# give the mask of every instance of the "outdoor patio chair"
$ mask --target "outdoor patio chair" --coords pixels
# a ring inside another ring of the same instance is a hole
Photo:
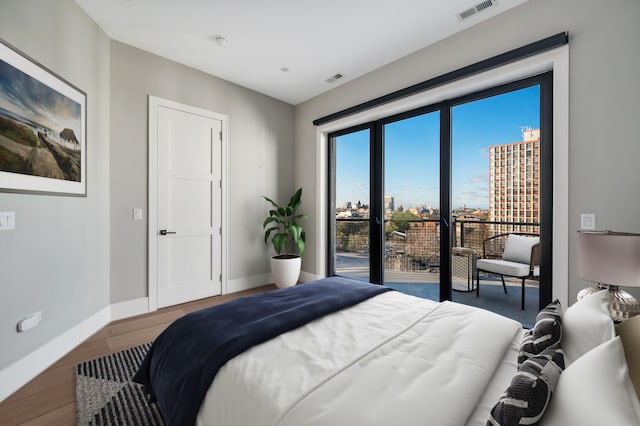
[[[525,310],[525,279],[539,277],[540,253],[539,234],[522,233],[506,233],[493,236],[483,241],[483,257],[477,260],[477,270],[500,275],[505,294],[507,291],[504,276],[516,277],[522,279],[522,294],[521,309]],[[476,296],[479,297],[480,280],[478,272],[476,279]]]

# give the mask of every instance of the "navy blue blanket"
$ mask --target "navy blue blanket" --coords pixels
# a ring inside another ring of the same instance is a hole
[[[157,400],[168,425],[193,425],[204,397],[217,371],[229,360],[249,348],[325,315],[356,304],[390,289],[386,287],[338,277],[333,277],[310,283],[242,298],[186,315],[172,323],[154,342],[133,380],[144,385],[151,398]]]

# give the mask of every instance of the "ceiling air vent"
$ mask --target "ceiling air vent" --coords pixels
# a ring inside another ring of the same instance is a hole
[[[491,0],[487,0],[480,3],[475,6],[476,11],[479,12],[485,9],[494,5],[493,1]]]
[[[476,8],[470,8],[458,14],[459,19],[462,20],[463,20],[477,13],[475,9]]]
[[[330,77],[325,80],[328,83],[332,83],[339,79],[344,77],[344,75],[340,73],[336,73],[336,74]]]
[[[461,12],[457,14],[459,20],[461,21],[466,19],[484,10],[497,4],[497,0],[485,0],[468,9]]]

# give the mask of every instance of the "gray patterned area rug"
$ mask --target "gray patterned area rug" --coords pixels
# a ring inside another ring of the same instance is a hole
[[[78,425],[164,425],[164,419],[157,405],[149,403],[141,385],[130,381],[141,363],[152,343],[148,343],[76,365],[76,409]]]

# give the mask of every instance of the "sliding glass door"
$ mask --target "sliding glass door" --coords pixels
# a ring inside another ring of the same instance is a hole
[[[539,306],[539,265],[526,279],[478,270],[476,260],[489,257],[501,258],[509,233],[539,239],[541,227],[541,129],[540,84],[531,85],[523,81],[524,87],[513,86],[511,91],[485,92],[461,99],[451,108],[452,147],[451,188],[452,212],[452,301],[485,308],[521,321],[524,325],[533,325]]]
[[[406,293],[434,300],[440,300],[440,115],[439,110],[417,115],[394,117],[394,121],[384,123],[382,127],[384,146],[384,246],[385,250],[383,284]]]
[[[371,282],[370,251],[370,183],[371,179],[370,166],[371,131],[367,128],[362,129],[353,129],[346,133],[333,135],[334,160],[334,170],[331,176],[332,181],[331,186],[334,191],[333,204],[330,210],[333,221],[332,231],[330,237],[333,249],[329,261],[333,266],[334,273],[338,275]]]
[[[512,303],[504,298],[493,302],[494,286],[502,283],[501,276],[479,272],[475,262],[483,256],[484,241],[498,234],[521,233],[537,235],[540,241],[539,260],[535,274],[521,286],[526,295],[525,314],[515,317],[527,325],[528,317],[551,300],[552,125],[551,120],[551,77],[550,73],[446,101],[330,134],[329,231],[328,275],[342,275],[390,286],[404,292],[435,300],[453,300],[499,311],[496,306]],[[521,295],[516,289],[511,289],[508,297]],[[481,295],[475,293],[479,277]]]

